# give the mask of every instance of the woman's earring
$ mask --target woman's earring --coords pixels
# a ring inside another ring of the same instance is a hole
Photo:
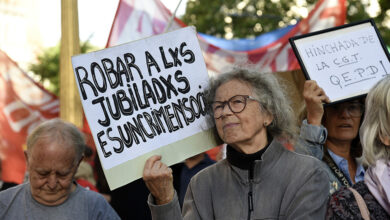
[[[264,127],[267,127],[269,125],[267,124],[269,123],[265,122],[263,123]]]

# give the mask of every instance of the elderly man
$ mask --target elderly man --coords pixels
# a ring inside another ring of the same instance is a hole
[[[120,219],[116,213],[101,195],[95,192],[87,190],[77,184],[74,180],[74,176],[83,157],[84,145],[84,140],[83,136],[77,128],[72,124],[55,119],[43,123],[34,130],[28,138],[27,143],[27,152],[25,153],[29,175],[29,180],[28,182],[9,189],[0,193],[0,219]]]

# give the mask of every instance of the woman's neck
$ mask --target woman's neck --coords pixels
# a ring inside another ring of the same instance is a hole
[[[348,160],[351,158],[350,154],[351,146],[351,142],[336,142],[329,139],[328,139],[325,144],[327,148],[337,155],[342,157]]]
[[[264,148],[269,143],[268,141],[268,137],[266,132],[264,132],[248,140],[244,140],[239,142],[233,143],[227,143],[236,149],[238,151],[242,153],[248,154],[252,154],[257,152]]]
[[[331,140],[327,140],[326,143],[326,147],[330,150],[335,154],[342,157],[347,160],[348,164],[348,169],[350,176],[352,182],[355,183],[355,177],[357,168],[357,164],[355,158],[352,157],[350,152],[351,150],[351,142],[338,142],[337,145]]]
[[[268,143],[268,141],[265,137],[265,140],[260,142],[261,143],[257,142],[257,144],[253,143],[241,143],[229,144],[233,147],[238,151],[245,154],[252,154],[257,152],[263,149]]]

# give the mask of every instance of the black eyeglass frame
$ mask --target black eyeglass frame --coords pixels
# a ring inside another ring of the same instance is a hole
[[[244,111],[247,105],[247,101],[248,99],[259,102],[260,103],[258,99],[254,98],[253,96],[245,95],[236,95],[234,96],[233,96],[226,101],[215,101],[211,103],[212,111],[213,111],[213,115],[215,119],[220,119],[223,115],[222,113],[226,105],[228,106],[231,112],[236,113],[240,113]],[[233,99],[237,97],[243,97],[245,101],[244,102],[244,107],[239,111],[234,111],[230,105],[229,102]],[[220,116],[218,117],[215,116],[215,111],[213,105],[217,103],[219,103],[222,105],[221,112]]]

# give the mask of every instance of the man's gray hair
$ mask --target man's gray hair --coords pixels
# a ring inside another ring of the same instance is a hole
[[[363,161],[366,165],[373,166],[377,160],[382,159],[389,161],[390,159],[390,155],[389,146],[386,146],[381,142],[380,137],[390,137],[390,76],[387,76],[377,83],[369,92],[366,99],[366,107],[364,119],[360,129],[360,136],[363,147]]]
[[[263,73],[255,72],[244,69],[235,69],[231,71],[220,75],[215,78],[210,79],[209,87],[206,91],[206,98],[209,108],[210,118],[213,114],[211,104],[215,99],[216,91],[222,84],[235,79],[249,84],[253,88],[254,96],[260,103],[264,110],[273,116],[273,121],[267,128],[267,133],[273,137],[285,139],[291,141],[295,140],[297,132],[297,128],[295,120],[295,116],[291,107],[290,101],[286,96],[284,89],[274,74],[270,73]],[[214,122],[214,120],[207,120]]]
[[[30,153],[35,144],[40,141],[51,142],[55,142],[65,146],[72,147],[75,149],[76,156],[75,159],[75,163],[78,163],[82,157],[85,149],[85,140],[83,135],[76,126],[68,122],[66,122],[60,119],[52,119],[42,123],[34,129],[27,139],[27,153]]]

